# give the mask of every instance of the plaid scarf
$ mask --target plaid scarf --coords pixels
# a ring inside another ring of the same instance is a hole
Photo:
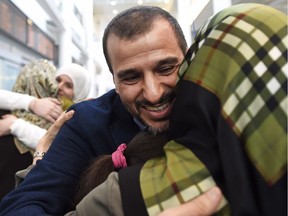
[[[283,205],[278,203],[286,203],[285,198],[287,171],[287,61],[287,17],[275,9],[259,4],[240,4],[223,10],[210,19],[199,31],[180,68],[176,100],[170,122],[170,130],[173,140],[167,143],[165,147],[165,157],[152,159],[145,163],[140,174],[140,183],[142,195],[149,215],[156,215],[164,209],[179,205],[192,199],[212,187],[215,183],[220,186],[229,204],[224,201],[217,215],[283,215]]]

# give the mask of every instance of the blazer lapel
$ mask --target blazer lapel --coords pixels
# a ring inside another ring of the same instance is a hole
[[[122,143],[128,143],[140,130],[139,126],[134,122],[133,117],[127,110],[122,103],[119,96],[117,95],[113,105],[113,110],[114,114],[112,116],[114,117],[111,120],[112,123],[110,129],[115,144],[118,146]]]

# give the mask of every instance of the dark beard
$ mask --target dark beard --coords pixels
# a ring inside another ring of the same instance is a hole
[[[160,128],[156,128],[148,125],[147,131],[148,130],[150,132],[154,135],[165,133],[167,132],[169,128],[169,124],[167,123],[166,125]]]
[[[143,124],[147,126],[147,130],[153,134],[154,135],[155,135],[167,132],[169,128],[169,123],[160,128],[156,128],[150,125],[146,122],[141,119],[140,116],[137,116],[137,117]],[[171,91],[162,95],[158,102],[154,103],[157,104],[161,104],[167,102],[165,101],[170,101],[170,102],[175,99],[175,92],[176,91],[172,90]],[[152,106],[154,105],[145,100],[137,101],[136,102],[136,107],[138,111],[142,106]],[[166,119],[162,119],[162,121],[164,120]]]

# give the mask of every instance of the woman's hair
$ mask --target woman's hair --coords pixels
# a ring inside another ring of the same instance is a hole
[[[141,131],[128,143],[126,148],[123,153],[126,159],[127,166],[132,166],[138,164],[143,163],[152,158],[164,155],[163,147],[166,143],[168,141],[168,137],[164,133],[155,135],[147,131]],[[76,192],[75,199],[75,203],[78,204],[82,199],[86,195],[97,186],[104,182],[112,171],[118,171],[114,167],[111,155],[102,155],[94,158],[86,170],[82,174]]]

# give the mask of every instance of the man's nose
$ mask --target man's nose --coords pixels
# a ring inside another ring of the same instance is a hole
[[[146,100],[153,104],[159,102],[159,100],[163,94],[164,91],[163,86],[162,87],[160,80],[159,82],[159,77],[158,77],[154,75],[147,75],[144,80],[143,95]]]

